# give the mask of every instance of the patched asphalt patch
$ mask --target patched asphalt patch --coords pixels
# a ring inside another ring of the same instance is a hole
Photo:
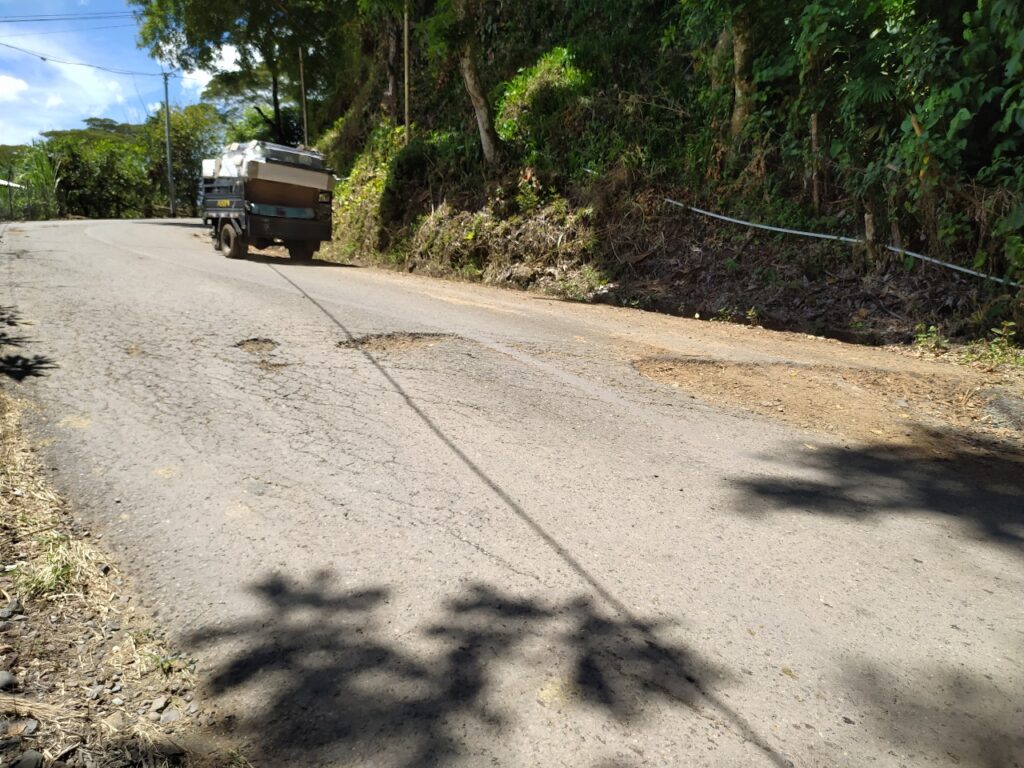
[[[337,346],[340,348],[382,353],[410,351],[416,349],[429,348],[456,338],[454,334],[434,333],[395,332],[380,334],[370,334],[339,342]]]
[[[246,352],[253,354],[261,354],[270,352],[279,346],[277,342],[268,338],[254,337],[237,342],[234,346]]]
[[[257,367],[264,371],[271,373],[276,373],[281,371],[290,365],[287,363],[272,362],[262,358],[257,364]]]
[[[987,396],[986,412],[996,426],[1024,432],[1024,399],[998,392],[990,391],[982,393]]]

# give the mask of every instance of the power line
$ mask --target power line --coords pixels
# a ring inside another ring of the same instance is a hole
[[[96,12],[98,13],[37,15],[27,16],[6,16],[0,17],[0,23],[41,23],[63,21],[94,20],[101,20],[123,18],[135,18],[135,14],[130,12]]]
[[[7,35],[0,35],[0,39],[8,39],[20,37],[26,37],[84,32],[103,30],[129,28],[137,28],[137,24],[124,24],[118,25],[83,27],[69,29],[34,32],[26,32]]]
[[[134,76],[161,77],[163,73],[140,72],[107,67],[100,65],[77,61],[68,60],[31,50],[12,45],[7,43],[0,42],[0,47],[4,47],[29,55],[36,57],[46,62],[68,65],[84,67],[121,75]]]

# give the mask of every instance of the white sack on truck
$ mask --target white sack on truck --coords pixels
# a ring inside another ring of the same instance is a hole
[[[221,178],[238,178],[267,181],[322,190],[332,190],[335,179],[324,167],[323,157],[317,153],[259,141],[229,144],[215,161],[214,176]]]

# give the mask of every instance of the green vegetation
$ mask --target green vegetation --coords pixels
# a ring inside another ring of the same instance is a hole
[[[975,342],[968,346],[961,356],[964,361],[981,363],[985,365],[996,367],[1006,365],[1011,366],[1024,367],[1024,351],[1017,344],[1016,334],[1017,330],[1016,322],[1004,321],[999,327],[991,329],[987,340]]]
[[[42,140],[27,147],[6,147],[0,154],[0,170],[13,181],[24,186],[0,202],[1,215],[11,218],[44,219],[65,216],[104,218],[150,216],[167,210],[167,187],[164,121],[162,110],[140,125],[125,124],[102,118],[87,118],[83,129],[46,132]],[[220,115],[210,104],[200,104],[171,111],[172,168],[174,173],[177,203],[182,212],[195,214],[196,198],[201,172],[201,159],[210,155],[220,143],[223,128]]]
[[[43,538],[39,542],[44,551],[37,556],[31,563],[20,565],[14,575],[14,581],[20,593],[26,598],[47,597],[83,589],[87,581],[87,571],[91,563],[91,556],[86,548],[81,543],[64,534],[56,534]]]
[[[406,146],[401,104],[401,8],[398,0],[258,0],[239,7],[193,0],[132,0],[143,20],[141,44],[182,67],[215,67],[227,44],[238,50],[237,66],[216,75],[207,93],[227,115],[228,137],[298,141],[301,67],[309,97],[309,133],[343,178],[338,190],[337,257],[539,287],[566,295],[823,332],[893,330],[908,340],[916,323],[977,337],[1003,322],[1024,322],[1021,290],[921,266],[874,247],[893,243],[1014,281],[1024,281],[1024,11],[1017,0],[781,0],[413,0],[411,140]],[[663,196],[770,223],[873,239],[872,247],[860,249],[759,235],[664,208]],[[141,154],[110,160],[97,148],[88,164],[135,184],[141,158],[152,188],[159,186],[158,157],[145,142]],[[74,153],[50,154],[52,173],[61,178],[55,205],[69,213],[69,179],[83,163]],[[127,216],[139,203],[117,198],[102,201],[104,208]],[[33,193],[46,210],[47,168],[41,168]]]

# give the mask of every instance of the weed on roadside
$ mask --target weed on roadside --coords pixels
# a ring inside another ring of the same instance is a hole
[[[1024,349],[1017,345],[1016,333],[1017,329],[1016,323],[1009,321],[1004,321],[1000,327],[991,329],[989,339],[971,343],[964,350],[960,356],[963,361],[969,363],[977,363],[995,368],[1003,366],[1024,368]]]
[[[29,562],[19,565],[12,573],[15,587],[24,598],[52,597],[68,593],[82,594],[87,582],[86,574],[94,559],[93,554],[80,542],[65,534],[49,534],[38,538],[36,549],[43,550]]]
[[[214,738],[198,729],[200,721],[212,722],[195,697],[194,663],[167,649],[158,628],[135,608],[122,574],[110,566],[100,550],[73,523],[67,504],[44,481],[39,462],[20,430],[21,414],[28,406],[0,392],[0,594],[7,600],[0,623],[0,668],[10,673],[5,694],[0,692],[0,765],[18,764],[19,756],[42,753],[46,765],[87,766],[117,766],[124,768],[183,766],[194,768],[249,764],[241,758],[200,743]]]
[[[923,324],[917,324],[914,329],[914,343],[921,349],[938,354],[949,350],[949,341],[940,331],[937,326],[933,325],[927,326]]]

